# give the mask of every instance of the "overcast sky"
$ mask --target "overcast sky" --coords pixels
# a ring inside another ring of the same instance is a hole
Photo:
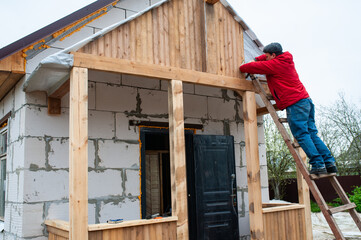
[[[280,42],[285,50],[293,54],[296,67],[302,81],[316,104],[327,105],[335,99],[339,91],[345,92],[346,98],[357,104],[361,104],[361,12],[361,0],[305,0],[301,1],[279,0],[227,0],[255,33],[264,45],[273,42]],[[94,1],[90,0],[75,1],[71,0],[54,1],[36,0],[22,0],[12,1],[0,0],[0,7],[1,11],[0,18],[1,35],[0,40],[0,48],[5,46],[53,22]]]

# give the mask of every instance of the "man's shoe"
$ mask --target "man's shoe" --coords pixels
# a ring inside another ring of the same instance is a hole
[[[332,167],[327,167],[326,169],[328,174],[329,173],[337,173],[338,171],[336,166],[330,166]]]
[[[323,174],[327,174],[328,173],[326,169],[327,168],[312,168],[310,172],[308,173],[313,174],[319,175]]]

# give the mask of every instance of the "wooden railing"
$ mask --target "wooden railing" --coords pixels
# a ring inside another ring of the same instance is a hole
[[[302,240],[306,239],[306,235],[305,214],[304,205],[298,204],[263,204],[263,210],[262,208],[263,215],[263,219],[265,238],[267,240],[286,240],[290,239],[295,240]]]
[[[116,240],[120,239],[133,240],[141,240],[145,239],[152,240],[176,240],[176,233],[177,217],[166,217],[168,218],[145,220],[135,220],[114,224],[93,224],[88,226],[88,240]],[[48,240],[69,240],[69,222],[58,220],[46,220],[45,222],[49,235]]]

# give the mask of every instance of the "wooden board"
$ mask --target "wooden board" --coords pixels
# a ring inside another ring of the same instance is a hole
[[[124,59],[116,59],[81,53],[74,53],[74,67],[81,67],[96,70],[114,72],[162,79],[168,80],[173,79],[180,80],[185,82],[227,89],[243,91],[254,91],[254,88],[251,82],[242,78],[223,76],[190,70],[167,66],[162,66],[154,64],[150,64],[126,60]]]
[[[250,223],[251,239],[264,239],[264,230],[262,212],[262,203],[260,171],[259,159],[258,138],[257,120],[256,109],[255,93],[247,91],[242,94],[243,102],[243,114],[245,134],[247,169],[248,195],[249,195],[249,209]]]
[[[169,129],[170,147],[171,179],[172,215],[178,217],[177,228],[177,239],[182,240],[188,240],[188,227],[187,184],[186,170],[185,151],[184,125],[183,104],[183,91],[182,82],[178,80],[170,80],[168,88]]]
[[[70,79],[70,98],[69,121],[69,205],[69,215],[70,223],[69,240],[88,240],[88,70],[84,68],[79,68],[75,67],[71,70]]]

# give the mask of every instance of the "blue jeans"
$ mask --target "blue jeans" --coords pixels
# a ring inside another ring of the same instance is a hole
[[[329,150],[323,142],[317,135],[318,131],[315,124],[315,112],[314,105],[311,99],[307,98],[308,99],[303,99],[292,105],[286,108],[288,121],[291,131],[294,136],[297,140],[299,144],[305,152],[309,159],[309,163],[312,165],[312,169],[327,168],[335,166],[335,160],[332,156]]]

